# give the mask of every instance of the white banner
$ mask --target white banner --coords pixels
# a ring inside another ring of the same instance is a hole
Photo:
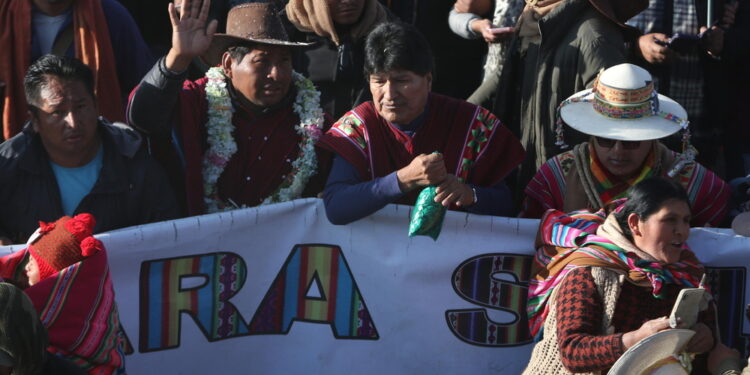
[[[122,324],[135,351],[125,361],[130,374],[214,374],[237,373],[311,374],[435,374],[480,373],[517,374],[526,366],[531,348],[525,317],[525,288],[538,221],[479,216],[449,211],[440,238],[407,237],[409,207],[392,205],[371,216],[346,226],[333,226],[326,219],[322,201],[311,199],[130,228],[99,235],[108,251]],[[739,343],[744,339],[742,328],[746,295],[746,268],[750,261],[748,238],[733,236],[729,230],[694,229],[689,243],[703,262],[718,269],[712,273],[716,291],[720,289],[724,342]]]

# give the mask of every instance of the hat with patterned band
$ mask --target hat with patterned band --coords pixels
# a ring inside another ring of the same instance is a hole
[[[620,64],[602,71],[594,82],[593,88],[576,93],[561,103],[558,109],[557,144],[564,146],[562,120],[572,128],[586,134],[611,139],[627,141],[643,141],[663,138],[675,133],[682,129],[687,129],[688,123],[686,110],[673,100],[656,92],[651,75],[643,68],[630,64]]]

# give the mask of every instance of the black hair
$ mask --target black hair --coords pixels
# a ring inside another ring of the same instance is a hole
[[[390,22],[381,24],[372,31],[367,38],[365,46],[365,56],[364,73],[367,80],[371,74],[382,73],[397,69],[410,71],[422,76],[432,73],[434,69],[434,62],[432,52],[429,44],[423,35],[411,24]]]
[[[237,63],[241,62],[246,55],[253,49],[253,46],[249,44],[243,44],[241,45],[237,45],[229,47],[227,51],[232,59]]]
[[[655,213],[669,200],[675,199],[686,203],[690,208],[690,202],[684,189],[680,184],[673,180],[662,177],[651,177],[640,182],[631,188],[628,193],[628,199],[621,211],[614,215],[624,235],[631,241],[633,240],[631,231],[628,225],[628,216],[632,213],[638,215],[640,221],[646,221],[651,215]]]
[[[24,78],[24,87],[26,99],[31,111],[35,113],[36,107],[40,105],[40,91],[49,84],[50,78],[56,77],[61,80],[81,82],[92,97],[95,98],[94,89],[94,79],[92,70],[81,61],[73,57],[51,55],[48,54],[41,57],[32,64],[28,69]]]
[[[46,330],[39,320],[33,305],[28,296],[14,285],[0,282],[0,349],[9,354],[15,363],[13,367],[13,374],[41,374],[46,360],[46,348],[48,344],[48,338]]]

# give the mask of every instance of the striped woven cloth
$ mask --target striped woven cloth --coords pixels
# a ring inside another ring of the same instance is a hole
[[[110,276],[105,249],[80,262],[74,264],[24,290],[32,301],[42,323],[48,332],[50,345],[49,351],[66,358],[93,375],[106,375],[124,373],[124,355],[122,351],[126,342],[120,325],[113,286]],[[0,258],[0,278],[11,280],[18,280],[22,270],[20,266],[27,255],[26,249]]]
[[[690,226],[720,226],[726,214],[731,191],[730,187],[719,177],[711,171],[697,163],[691,163],[683,168],[674,178],[686,189],[691,205],[693,219]],[[552,158],[542,165],[524,190],[526,196],[524,200],[521,217],[534,218],[540,218],[546,210],[551,209],[563,210],[565,206],[565,197],[576,192],[569,192],[568,180],[571,172],[574,168],[575,156],[572,151],[567,151]],[[600,191],[600,197],[606,205],[612,197],[620,197],[622,192],[609,193]],[[663,168],[657,175],[665,176],[670,168]],[[671,151],[666,151],[675,157],[679,155]],[[662,144],[659,148],[666,149]],[[580,209],[586,207],[574,207]],[[580,194],[585,194],[582,190]]]

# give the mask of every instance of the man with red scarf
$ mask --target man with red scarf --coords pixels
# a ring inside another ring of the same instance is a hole
[[[291,63],[291,48],[308,45],[290,41],[272,3],[248,3],[239,5],[230,10],[227,17],[227,33],[215,35],[216,21],[206,24],[210,1],[185,0],[180,6],[169,4],[169,11],[173,29],[172,46],[167,55],[158,61],[131,95],[128,111],[129,123],[148,134],[169,137],[171,132],[183,158],[185,195],[188,213],[192,215],[221,210],[290,200],[303,196],[315,196],[322,188],[315,189],[315,175],[323,176],[328,165],[317,154],[314,145],[328,122],[319,105],[319,95],[310,81],[293,71]],[[204,78],[193,82],[185,80],[187,66],[198,56],[211,67]]]
[[[111,121],[124,121],[124,99],[153,63],[153,58],[135,22],[124,6],[115,0],[2,0],[0,4],[0,46],[4,46],[0,58],[0,113],[2,117],[3,133],[0,139],[9,139],[21,131],[27,118],[27,105],[24,95],[23,78],[28,67],[40,57],[46,54],[75,57],[82,61],[94,71],[96,84],[95,91],[101,114]]]
[[[523,160],[524,151],[518,140],[488,110],[463,101],[431,93],[433,63],[430,48],[425,39],[414,27],[406,24],[386,23],[376,28],[367,39],[365,50],[365,74],[368,78],[373,101],[364,103],[343,116],[321,140],[323,146],[337,153],[324,193],[327,216],[333,224],[345,224],[369,215],[390,203],[413,204],[421,188],[430,185],[437,185],[436,201],[447,207],[464,209],[472,213],[492,215],[509,215],[512,208],[510,192],[502,179]]]

